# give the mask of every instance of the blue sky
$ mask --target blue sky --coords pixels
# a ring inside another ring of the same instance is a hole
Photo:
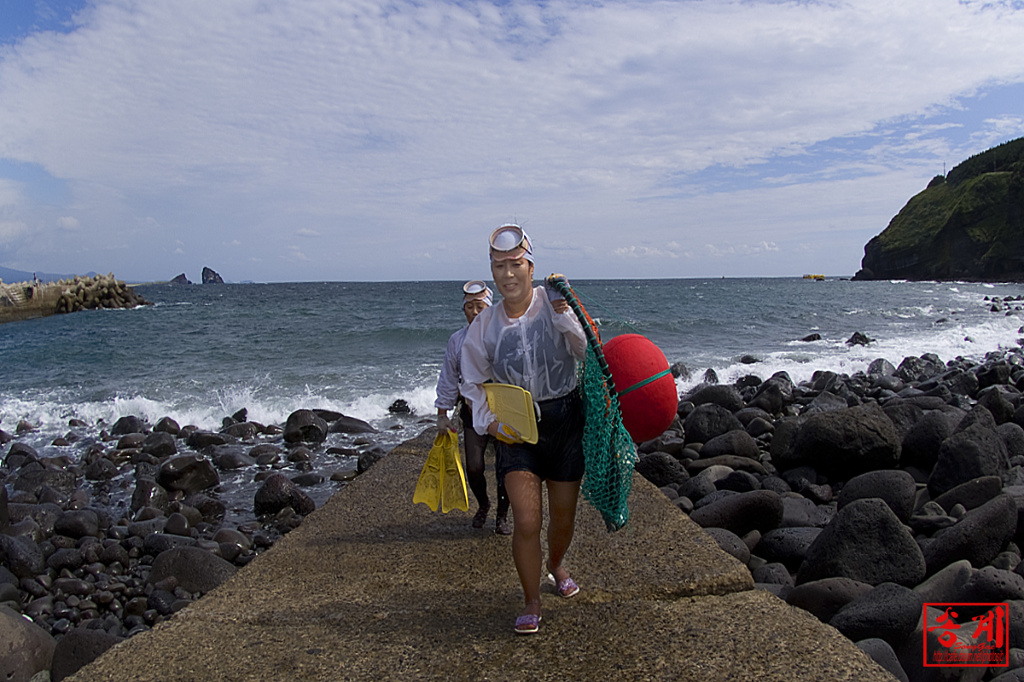
[[[330,0],[267,3],[256,0],[0,0],[0,266],[31,272],[110,272],[132,281],[168,279],[183,271],[194,282],[205,265],[232,281],[472,279],[487,277],[486,236],[500,223],[519,220],[534,239],[539,275],[559,270],[572,278],[853,275],[867,243],[934,176],[982,150],[1024,134],[1024,3],[959,0],[855,0],[831,2],[760,0],[477,2]]]

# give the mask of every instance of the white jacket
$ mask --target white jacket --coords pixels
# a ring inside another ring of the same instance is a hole
[[[481,312],[469,327],[462,348],[461,366],[463,383],[460,389],[473,408],[473,428],[481,435],[485,434],[490,423],[496,421],[487,404],[483,383],[489,380],[519,386],[529,391],[536,402],[564,396],[576,388],[577,382],[576,360],[585,358],[587,342],[581,325],[572,310],[556,315],[543,287],[535,287],[529,309],[519,318],[509,319],[501,302]]]

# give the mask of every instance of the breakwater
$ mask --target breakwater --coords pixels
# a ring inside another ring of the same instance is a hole
[[[55,314],[102,308],[130,308],[149,303],[124,282],[109,274],[75,278],[44,283],[36,282],[25,282],[9,284],[0,282],[0,323],[37,318]]]

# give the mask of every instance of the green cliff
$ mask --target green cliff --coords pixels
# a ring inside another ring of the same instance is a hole
[[[853,278],[860,280],[887,279],[996,281],[1024,281],[1024,138],[1017,138],[974,156],[955,167],[945,176],[936,176],[923,191],[914,196],[892,220],[886,229],[867,243],[860,271]]]

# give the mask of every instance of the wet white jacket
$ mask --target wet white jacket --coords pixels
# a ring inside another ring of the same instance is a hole
[[[469,327],[462,348],[462,393],[472,404],[474,429],[482,436],[495,417],[488,407],[482,384],[489,380],[497,382],[517,385],[529,391],[536,402],[563,396],[575,389],[577,382],[576,360],[585,358],[587,341],[581,325],[571,309],[560,315],[555,313],[543,287],[535,287],[529,310],[517,319],[509,319],[502,304],[498,303],[482,311]]]
[[[434,405],[437,409],[450,410],[454,408],[459,397],[460,392],[459,385],[461,381],[460,359],[463,342],[469,327],[465,326],[451,335],[448,342],[442,366],[436,388],[436,399]]]

